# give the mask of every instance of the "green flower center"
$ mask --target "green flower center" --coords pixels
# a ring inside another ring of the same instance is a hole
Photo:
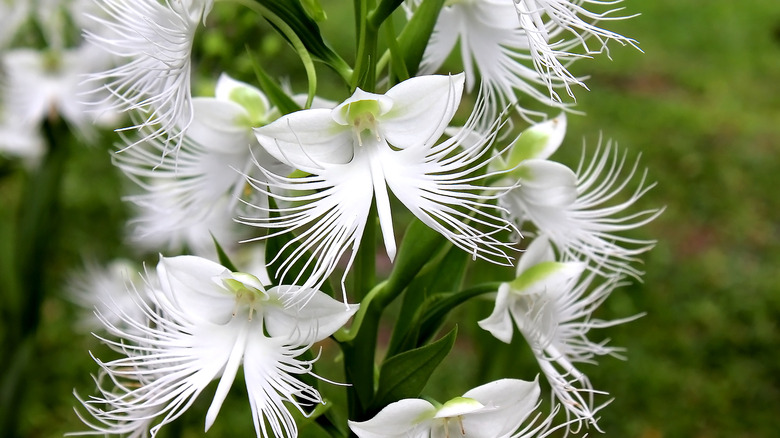
[[[235,294],[236,300],[233,312],[233,317],[237,316],[240,311],[246,309],[248,314],[248,319],[251,321],[256,310],[258,310],[261,304],[269,302],[269,297],[257,278],[249,274],[243,273],[232,273],[232,278],[225,278],[222,281],[226,288]],[[254,283],[261,287],[259,288],[252,286],[246,283]],[[242,281],[243,278],[248,281]]]
[[[343,117],[352,127],[358,141],[359,146],[362,146],[362,138],[363,132],[367,131],[371,134],[374,134],[379,140],[376,115],[380,113],[380,106],[378,101],[374,100],[359,100],[346,105],[341,109]]]
[[[252,127],[256,127],[264,125],[268,122],[266,117],[268,109],[262,98],[258,95],[256,91],[243,87],[238,87],[231,90],[229,97],[230,100],[242,106],[248,112],[248,119],[246,122]]]

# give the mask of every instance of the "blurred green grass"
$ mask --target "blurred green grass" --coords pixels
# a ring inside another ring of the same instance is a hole
[[[580,93],[579,108],[587,113],[586,118],[572,118],[568,140],[584,137],[593,144],[597,128],[634,154],[642,152],[642,162],[659,185],[645,197],[644,206],[666,205],[668,210],[642,233],[658,240],[658,245],[647,257],[645,283],[610,298],[603,314],[615,317],[642,310],[648,314],[639,321],[604,331],[616,345],[627,346],[629,362],[606,360],[589,372],[595,385],[609,391],[617,399],[603,411],[603,424],[609,436],[656,437],[774,436],[780,424],[780,331],[780,197],[775,190],[780,180],[780,5],[775,1],[733,2],[725,1],[628,1],[629,13],[641,11],[642,15],[629,21],[612,23],[610,28],[640,40],[644,54],[622,49],[613,50],[613,61],[582,62],[591,74],[591,93]]]
[[[591,151],[601,134],[616,141],[632,158],[642,153],[641,162],[657,185],[642,201],[643,207],[667,206],[664,214],[637,235],[658,239],[658,246],[646,256],[646,281],[615,293],[597,316],[611,319],[647,311],[642,319],[593,334],[612,338],[612,344],[627,347],[628,362],[604,357],[598,366],[584,366],[595,387],[608,391],[615,400],[603,412],[601,424],[608,437],[772,437],[780,428],[780,268],[780,93],[780,1],[737,2],[726,0],[628,0],[626,14],[642,13],[631,20],[605,23],[608,28],[638,40],[644,53],[612,46],[612,60],[601,57],[576,64],[576,73],[588,74],[591,91],[577,90],[579,108],[587,117],[571,116],[562,161],[576,163],[583,138]],[[24,437],[53,437],[83,428],[72,411],[74,386],[83,394],[91,392],[89,373],[97,370],[86,350],[102,349],[89,335],[72,331],[70,324],[77,311],[63,297],[59,285],[69,270],[81,266],[81,253],[98,258],[120,255],[120,223],[125,210],[118,200],[118,182],[105,149],[83,149],[69,161],[60,234],[55,237],[58,252],[51,266],[43,267],[51,291],[43,309],[43,324],[38,334],[34,378],[27,382],[21,424]],[[481,350],[465,335],[438,381],[463,375],[446,389],[464,391],[461,380],[473,375],[473,355]],[[22,176],[6,177],[0,187],[0,237],[6,255],[14,209]],[[252,434],[250,419],[241,401],[224,411],[209,436],[233,436],[236,429]],[[527,357],[517,359],[499,345],[490,345],[501,363],[489,373],[507,372],[528,379],[536,372]],[[185,436],[198,436],[203,419],[185,415]],[[297,68],[294,57],[286,56],[284,62]]]

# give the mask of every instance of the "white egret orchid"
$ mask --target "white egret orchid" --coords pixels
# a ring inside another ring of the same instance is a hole
[[[588,292],[596,275],[592,273],[581,278],[585,268],[585,263],[573,261],[555,262],[552,246],[546,238],[540,236],[533,241],[518,263],[516,280],[500,285],[493,313],[487,318],[478,322],[480,326],[505,343],[511,343],[515,325],[528,342],[552,388],[553,394],[561,403],[568,416],[596,425],[596,413],[610,401],[595,406],[595,395],[605,393],[594,390],[588,378],[574,364],[583,362],[592,363],[595,356],[606,355],[616,356],[621,349],[607,346],[605,342],[595,343],[586,338],[590,328],[603,328],[629,321],[636,317],[610,321],[592,319],[591,314],[621,283],[619,277],[613,277]]]
[[[222,242],[235,243],[247,237],[232,219],[238,215],[242,204],[237,201],[246,187],[245,175],[251,173],[252,155],[270,168],[280,167],[279,172],[291,171],[259,148],[251,127],[266,124],[274,112],[264,94],[254,87],[222,74],[216,84],[215,97],[197,97],[193,99],[193,120],[183,138],[178,153],[163,156],[167,143],[156,137],[113,155],[115,164],[143,189],[144,193],[131,195],[126,198],[138,207],[140,213],[132,222],[132,239],[145,247],[179,249],[186,245],[198,255],[213,254],[210,232]]]
[[[638,171],[638,160],[624,176],[626,157],[610,144],[596,150],[595,157],[587,165],[583,158],[575,172],[565,165],[546,159],[556,150],[563,140],[566,128],[566,116],[560,115],[554,119],[534,126],[521,135],[510,154],[507,166],[515,167],[512,174],[520,183],[500,199],[500,204],[506,208],[519,228],[528,220],[544,235],[550,239],[560,253],[569,258],[589,262],[589,268],[605,275],[625,273],[639,279],[641,272],[631,264],[637,261],[637,256],[653,247],[654,241],[637,239],[624,236],[620,233],[645,225],[661,214],[663,209],[651,209],[618,216],[634,206],[643,195],[656,184],[646,184],[647,175],[645,171],[636,189],[622,200],[623,192]]]
[[[566,67],[569,60],[608,51],[607,42],[613,40],[623,45],[628,45],[638,48],[635,40],[601,28],[595,25],[597,21],[626,19],[631,17],[611,15],[620,9],[610,9],[596,14],[588,10],[582,5],[611,6],[623,0],[514,0],[520,27],[527,37],[527,45],[535,68],[546,82],[553,98],[559,99],[553,88],[559,83],[564,85],[568,94],[573,97],[570,85],[585,86],[580,79],[572,75]],[[582,53],[574,53],[573,49],[579,45],[582,49]],[[589,38],[595,39],[596,45],[588,45]]]
[[[388,257],[393,260],[396,250],[388,189],[421,221],[442,234],[457,246],[479,257],[499,262],[510,261],[505,251],[510,246],[492,236],[499,229],[512,229],[507,221],[492,214],[484,202],[490,197],[478,193],[481,188],[470,184],[479,178],[472,173],[485,163],[479,160],[489,145],[494,133],[463,145],[464,134],[436,144],[453,116],[461,98],[464,76],[460,74],[453,76],[420,76],[401,82],[382,95],[358,90],[348,99],[333,109],[314,109],[295,112],[254,130],[259,142],[269,153],[280,161],[307,174],[302,177],[289,177],[265,170],[270,191],[263,182],[252,181],[257,189],[277,199],[280,206],[271,217],[244,221],[250,224],[300,233],[295,239],[302,243],[292,256],[282,262],[281,276],[309,251],[312,257],[305,264],[313,264],[313,275],[306,281],[318,286],[333,271],[342,255],[350,248],[353,252],[347,267],[351,266],[361,240],[371,206],[374,201]],[[486,225],[491,230],[483,232],[470,222]]]
[[[462,64],[466,74],[466,88],[471,92],[480,77],[484,87],[491,92],[493,107],[501,109],[504,105],[518,103],[517,90],[537,100],[551,106],[560,105],[559,101],[538,89],[547,84],[563,85],[557,78],[550,78],[543,70],[535,70],[530,61],[528,38],[520,25],[511,0],[465,0],[449,2],[441,11],[421,62],[420,71],[423,75],[433,73],[440,68],[459,41]]]
[[[524,438],[537,437],[540,431],[544,431],[551,418],[534,428],[533,423],[518,431],[522,424],[536,408],[540,390],[537,381],[530,382],[514,379],[501,379],[480,386],[470,390],[461,397],[457,397],[437,406],[425,400],[419,399],[405,399],[392,403],[384,408],[373,418],[364,422],[349,421],[350,429],[360,438],[510,438]]]
[[[93,122],[100,121],[88,113],[89,108],[97,103],[88,103],[83,94],[86,90],[82,83],[84,75],[100,70],[106,66],[105,57],[95,48],[87,43],[75,48],[63,50],[40,51],[31,49],[14,49],[1,54],[2,68],[5,73],[0,91],[4,108],[2,124],[12,125],[20,124],[37,130],[42,121],[51,117],[61,117],[81,135],[88,138],[93,134],[94,129]],[[108,108],[102,107],[103,122],[110,123],[114,121]]]
[[[190,86],[191,64],[191,53],[195,31],[210,10],[214,0],[178,0],[161,2],[157,0],[97,0],[104,14],[91,16],[96,24],[84,32],[88,40],[119,60],[119,66],[91,75],[90,80],[96,91],[109,90],[112,96],[106,99],[120,112],[132,111],[135,119],[140,121],[133,127],[145,133],[145,138],[165,137],[166,145],[170,142],[173,146],[165,149],[165,153],[178,149],[184,133],[194,117]]]
[[[138,302],[149,321],[143,324],[126,317],[123,322],[132,328],[124,329],[103,318],[108,330],[121,340],[105,341],[126,356],[106,363],[97,360],[102,370],[97,379],[99,394],[81,402],[86,411],[79,414],[92,430],[80,434],[122,434],[144,437],[148,430],[153,438],[162,427],[182,415],[212,380],[220,379],[205,419],[206,431],[212,426],[242,363],[255,428],[258,437],[297,437],[297,427],[287,405],[304,413],[305,406],[323,402],[317,390],[298,379],[297,375],[310,374],[313,361],[296,359],[313,343],[329,336],[348,321],[358,307],[343,304],[318,291],[312,292],[307,306],[284,306],[280,297],[302,292],[298,286],[276,286],[268,289],[255,277],[249,274],[231,271],[216,263],[193,256],[161,258],[154,278],[143,292],[150,304]]]
[[[439,70],[459,41],[462,64],[467,76],[467,89],[472,90],[479,77],[484,85],[497,99],[492,103],[500,107],[518,103],[517,91],[550,106],[567,107],[557,90],[563,89],[572,97],[571,85],[585,86],[582,80],[569,72],[568,66],[573,60],[606,50],[609,39],[636,47],[635,41],[591,24],[597,20],[627,18],[609,16],[614,10],[594,14],[581,6],[585,3],[604,5],[617,3],[614,1],[581,0],[449,0],[441,11],[423,57],[420,71],[426,75]],[[591,48],[586,41],[591,36],[597,40],[598,47]],[[413,10],[418,1],[409,1],[409,10]],[[582,53],[576,51],[577,46],[583,47]]]
[[[136,266],[128,260],[122,259],[117,259],[104,266],[92,262],[85,265],[80,271],[76,272],[69,277],[66,290],[70,299],[85,310],[79,322],[80,328],[92,331],[104,328],[101,319],[107,321],[112,326],[130,329],[130,325],[124,324],[124,320],[130,320],[142,323],[147,319],[142,307],[138,305],[137,301],[141,297],[132,290],[142,286],[145,279],[139,274]]]

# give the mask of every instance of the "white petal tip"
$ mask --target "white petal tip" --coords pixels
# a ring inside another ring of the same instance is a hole
[[[209,430],[215,422],[218,411],[213,413],[213,409],[209,409],[206,416],[205,420],[205,424],[204,433],[209,431]]]
[[[387,255],[391,262],[393,262],[397,252],[397,247],[393,244],[387,246],[386,251]]]

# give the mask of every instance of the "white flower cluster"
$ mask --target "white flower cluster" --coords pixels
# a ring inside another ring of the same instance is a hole
[[[82,434],[111,434],[134,437],[151,436],[187,411],[213,379],[219,381],[204,423],[209,430],[242,366],[257,437],[297,437],[293,410],[309,416],[308,408],[324,402],[318,390],[298,377],[312,374],[313,361],[302,356],[312,345],[336,333],[359,309],[349,301],[345,280],[375,220],[390,262],[398,255],[396,210],[404,206],[414,217],[472,257],[516,268],[515,278],[498,288],[493,314],[478,323],[499,340],[510,343],[515,327],[526,339],[560,407],[538,422],[539,383],[505,379],[483,385],[441,405],[420,399],[405,399],[374,409],[376,417],[348,423],[358,437],[542,437],[559,428],[578,430],[582,424],[598,427],[596,413],[606,404],[577,365],[620,350],[588,339],[589,330],[626,322],[593,320],[592,313],[628,277],[638,278],[637,256],[653,247],[653,242],[622,235],[655,219],[661,210],[629,211],[652,185],[642,182],[623,200],[637,170],[609,143],[576,170],[548,159],[564,140],[566,115],[533,125],[507,146],[500,135],[502,106],[515,105],[520,91],[548,105],[566,108],[556,90],[583,83],[566,69],[571,60],[605,50],[608,39],[635,46],[634,41],[594,26],[611,12],[591,13],[583,5],[609,5],[615,2],[579,0],[468,0],[447,2],[439,14],[417,76],[402,80],[382,93],[354,88],[351,96],[338,104],[316,99],[310,108],[284,114],[260,88],[221,74],[213,97],[191,96],[191,56],[196,30],[212,9],[211,0],[98,0],[86,38],[111,55],[114,66],[92,73],[87,80],[94,94],[108,93],[95,105],[132,115],[137,136],[128,134],[113,161],[138,187],[127,199],[138,208],[129,234],[146,249],[197,254],[160,258],[156,269],[128,284],[129,301],[112,295],[97,302],[98,317],[112,337],[103,339],[124,357],[99,364],[98,394],[81,400],[80,416],[91,430]],[[269,278],[265,262],[237,273],[211,239],[227,243],[228,253],[238,241],[281,239],[287,238],[268,264],[276,268]],[[464,128],[450,127],[463,98],[478,82],[481,92]],[[435,75],[459,40],[465,74]],[[85,290],[116,290],[116,277],[75,283],[83,303]],[[327,279],[341,271],[342,303],[325,294]],[[516,235],[532,241],[516,263]],[[405,5],[411,17],[424,8],[419,1]],[[568,417],[562,425],[551,426],[559,409]],[[304,108],[306,99],[294,96],[288,100]],[[43,112],[40,102],[26,117]],[[261,11],[278,20],[272,7]]]

